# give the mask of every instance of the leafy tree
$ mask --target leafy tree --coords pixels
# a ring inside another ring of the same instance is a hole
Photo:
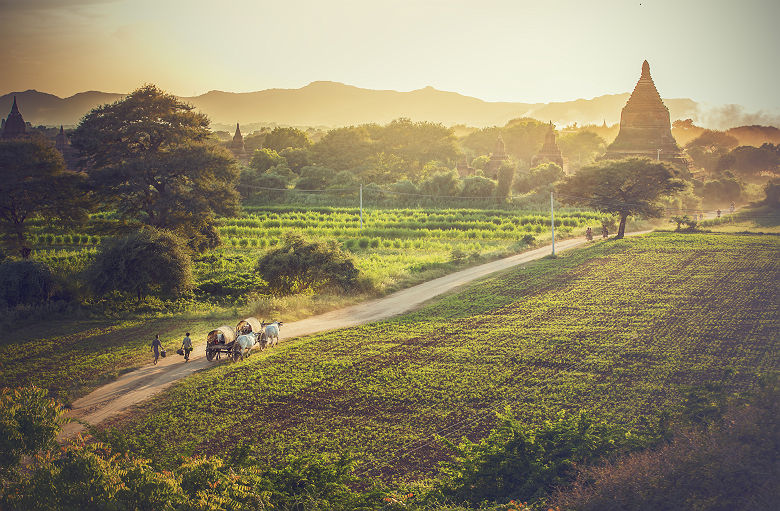
[[[575,169],[579,169],[583,165],[593,162],[597,156],[603,153],[606,143],[604,139],[594,132],[587,130],[580,130],[570,133],[564,133],[557,138],[557,143],[564,158],[567,158]]]
[[[302,190],[323,190],[328,186],[334,175],[334,171],[326,167],[318,166],[308,166],[301,169],[301,176],[296,183],[295,188]]]
[[[297,174],[299,174],[302,168],[311,164],[311,153],[309,149],[303,148],[295,148],[289,147],[284,149],[279,153],[285,160],[290,169]]]
[[[453,170],[447,170],[434,173],[420,183],[420,191],[424,194],[439,196],[455,197],[460,194],[462,184],[461,183],[457,172]]]
[[[392,182],[402,176],[407,175],[407,167],[406,163],[401,157],[391,154],[381,152],[374,155],[368,159],[365,165],[357,169],[358,174],[362,181],[368,183],[387,184]]]
[[[28,221],[35,217],[58,220],[71,225],[85,221],[90,199],[84,186],[85,178],[83,174],[66,171],[63,160],[59,152],[42,139],[36,138],[23,139],[0,140],[0,234],[5,245],[25,259],[30,257],[31,247],[28,238]]]
[[[349,290],[356,286],[359,273],[351,259],[332,241],[328,243],[310,241],[295,233],[288,233],[282,247],[269,252],[258,261],[256,270],[275,294],[283,295],[308,291],[316,291],[329,286],[335,286],[343,290]]]
[[[87,278],[95,293],[103,294],[114,290],[134,294],[140,301],[144,295],[154,292],[169,296],[182,294],[192,289],[192,271],[190,258],[181,239],[171,232],[149,228],[145,228],[120,238],[107,240],[101,243],[92,265],[87,269]]]
[[[505,201],[509,195],[512,185],[515,173],[516,173],[516,167],[512,164],[504,163],[499,169],[497,178],[496,197],[498,201]]]
[[[529,118],[522,118],[509,121],[502,130],[506,151],[510,155],[524,162],[530,162],[542,147],[546,135],[549,129],[549,124],[545,123]]]
[[[57,445],[56,440],[61,424],[65,422],[64,411],[48,396],[46,390],[35,387],[24,387],[16,389],[4,388],[0,391],[0,478],[6,478],[18,469],[23,456],[32,456],[44,450],[52,449]]]
[[[471,167],[480,170],[484,170],[486,165],[490,161],[490,157],[486,155],[482,155],[473,159],[471,163]]]
[[[250,167],[261,173],[268,171],[272,167],[279,165],[287,165],[287,160],[273,149],[263,148],[264,149],[259,149],[254,152],[250,161]]]
[[[602,212],[619,214],[620,220],[617,238],[623,238],[628,215],[644,215],[650,217],[658,217],[664,210],[656,203],[661,196],[672,194],[685,189],[686,185],[678,176],[678,171],[672,166],[664,162],[640,158],[628,158],[620,160],[606,160],[584,167],[576,174],[568,178],[558,186],[561,201],[570,204],[587,206]]]
[[[57,298],[67,298],[67,291],[61,280],[54,275],[49,266],[42,262],[36,261],[24,260],[22,261],[11,261],[0,264],[0,306],[13,307],[20,305],[38,305]]]
[[[554,163],[548,162],[539,165],[526,173],[519,174],[515,180],[514,187],[517,192],[522,194],[534,191],[544,190],[565,177],[561,167]]]
[[[364,126],[351,126],[333,129],[327,132],[323,138],[312,147],[313,161],[325,166],[338,170],[349,170],[363,165],[374,152],[373,144],[368,129]]]
[[[737,203],[740,199],[743,191],[742,183],[730,172],[726,171],[720,179],[705,181],[700,190],[701,195],[705,204],[709,206],[723,206],[733,201]]]
[[[769,181],[768,181],[764,187],[765,198],[763,202],[766,205],[776,209],[780,208],[780,179],[774,179]]]
[[[288,188],[290,178],[287,173],[281,174],[277,173],[278,167],[274,167],[271,172],[259,173],[253,169],[243,169],[238,187],[243,197],[260,197],[266,199],[278,197],[282,190]]]
[[[496,189],[496,182],[483,176],[470,176],[463,179],[461,194],[464,197],[472,197],[487,198],[492,197]]]
[[[761,147],[745,146],[739,146],[726,155],[722,156],[718,162],[717,169],[719,172],[730,170],[744,178],[756,178],[763,172],[779,173],[780,167],[780,146],[776,146],[772,144],[765,143]]]
[[[395,155],[403,160],[408,173],[406,177],[414,177],[424,163],[436,160],[445,162],[454,161],[458,153],[457,142],[452,130],[438,123],[422,122],[413,122],[406,118],[400,118],[382,127],[376,126],[369,127],[376,146],[376,152],[382,152]]]
[[[736,138],[724,132],[709,130],[705,130],[697,137],[685,145],[687,153],[695,165],[704,169],[710,172],[714,172],[721,157],[729,153],[729,151],[739,144]]]
[[[113,104],[99,106],[87,114],[73,133],[72,142],[86,160],[92,184],[124,217],[138,220],[154,227],[176,230],[189,240],[194,249],[202,239],[198,234],[208,227],[215,215],[233,215],[237,212],[238,194],[235,188],[239,172],[229,151],[210,142],[209,121],[205,115],[194,111],[193,107],[151,85],[146,85]]]
[[[305,132],[299,129],[291,127],[277,127],[265,136],[264,147],[279,152],[287,148],[308,148],[311,144]]]
[[[244,142],[245,150],[250,154],[254,154],[255,151],[261,149],[264,144],[266,136],[269,132],[268,128],[263,128],[259,131],[253,132],[251,134],[244,136]],[[229,139],[232,139],[232,135],[229,133]]]

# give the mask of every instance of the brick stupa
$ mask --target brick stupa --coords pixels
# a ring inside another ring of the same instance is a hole
[[[245,155],[245,146],[242,134],[241,133],[239,123],[237,123],[236,129],[230,148],[234,155],[239,158]]]
[[[625,107],[622,109],[619,134],[613,143],[609,144],[604,159],[619,159],[629,157],[644,157],[661,160],[684,165],[687,161],[682,157],[680,149],[672,135],[669,110],[664,104],[656,88],[651,76],[648,62],[644,60],[641,75]]]
[[[2,134],[2,138],[14,138],[24,136],[26,133],[26,127],[25,122],[17,106],[16,98],[14,95],[14,98],[11,110],[3,125]]]
[[[502,137],[499,133],[496,143],[495,150],[490,156],[490,159],[485,166],[484,171],[486,176],[492,179],[496,179],[499,170],[504,161],[508,161],[508,156],[506,152],[504,142]]]
[[[560,150],[557,144],[553,126],[550,121],[548,132],[545,135],[545,141],[540,151],[532,160],[532,167],[534,167],[549,162],[557,164],[562,169],[564,169],[564,161]]]

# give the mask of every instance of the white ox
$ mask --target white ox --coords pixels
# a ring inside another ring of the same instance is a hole
[[[248,357],[254,345],[258,342],[256,333],[250,333],[241,335],[236,339],[236,346],[239,351],[241,355],[241,359]]]
[[[274,346],[278,343],[279,337],[279,330],[283,323],[278,321],[269,324],[263,323],[264,330],[262,332],[260,340],[261,348],[265,348],[267,346]]]

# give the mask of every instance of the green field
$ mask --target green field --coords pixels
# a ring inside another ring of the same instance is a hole
[[[562,410],[586,409],[601,418],[642,431],[657,423],[663,410],[679,418],[689,391],[722,395],[747,390],[765,373],[776,373],[779,361],[780,240],[774,236],[711,234],[657,234],[598,244],[501,274],[398,319],[292,341],[240,363],[221,367],[189,377],[116,424],[136,452],[163,461],[194,453],[226,453],[242,438],[250,439],[272,461],[288,453],[351,451],[361,463],[358,473],[396,482],[429,477],[446,454],[436,435],[452,440],[482,437],[495,423],[495,412],[508,406],[526,423],[539,424]]]

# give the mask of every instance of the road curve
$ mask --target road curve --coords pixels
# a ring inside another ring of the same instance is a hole
[[[459,271],[379,298],[298,321],[284,324],[281,337],[288,340],[296,337],[359,325],[388,318],[411,311],[428,300],[475,280],[518,265],[539,259],[551,253],[550,245]],[[190,362],[184,364],[181,358],[174,356],[161,359],[157,365],[148,365],[120,376],[117,380],[100,387],[89,394],[74,401],[67,415],[72,418],[94,425],[115,416],[160,392],[178,380],[198,371],[212,366],[214,362],[206,361],[202,343],[192,353]],[[58,439],[65,440],[83,431],[84,427],[80,422],[70,422],[63,427]],[[587,243],[583,237],[556,242],[556,253]]]

